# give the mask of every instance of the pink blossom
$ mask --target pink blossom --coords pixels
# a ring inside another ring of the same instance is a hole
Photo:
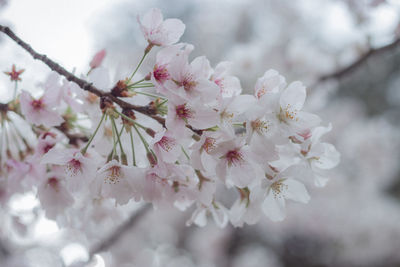
[[[43,125],[49,127],[60,125],[64,121],[62,117],[55,111],[48,101],[48,99],[44,96],[38,99],[35,99],[27,92],[23,90],[20,96],[21,110],[27,121],[36,125]]]
[[[171,19],[163,20],[162,12],[157,8],[153,8],[150,10],[141,17],[138,16],[137,19],[143,34],[145,38],[149,43],[153,45],[162,46],[171,45],[178,42],[183,33],[185,29],[185,25],[180,20],[176,19]]]
[[[103,49],[99,51],[98,51],[94,56],[91,61],[89,65],[90,65],[91,69],[94,69],[100,66],[103,60],[106,55],[106,51],[107,50]]]

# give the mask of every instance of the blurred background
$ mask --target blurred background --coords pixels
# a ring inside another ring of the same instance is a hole
[[[166,18],[178,17],[187,25],[182,41],[196,45],[193,57],[206,54],[213,67],[222,59],[234,62],[233,73],[240,78],[243,91],[252,94],[256,79],[269,69],[276,69],[289,81],[300,80],[308,86],[307,109],[320,115],[325,123],[332,122],[333,129],[324,140],[334,144],[341,154],[341,164],[330,172],[331,180],[324,189],[310,188],[312,199],[308,205],[289,204],[286,221],[274,224],[266,218],[256,225],[239,228],[227,227],[219,230],[210,220],[206,228],[184,226],[191,213],[174,210],[159,210],[147,212],[136,225],[123,233],[122,237],[106,252],[96,255],[90,266],[132,266],[209,267],[361,266],[400,266],[400,41],[400,0],[192,0],[149,1],[99,0],[0,0],[0,24],[8,24],[22,38],[36,49],[78,74],[88,72],[90,59],[98,51],[105,48],[107,55],[103,65],[109,68],[115,80],[128,75],[139,60],[146,45],[136,21],[136,15],[145,13],[151,7],[159,7]],[[138,207],[133,203],[120,208],[106,202],[96,208],[76,211],[76,216],[84,216],[85,222],[75,220],[71,210],[64,221],[55,222],[45,219],[34,193],[16,196],[6,205],[0,206],[0,266],[81,266],[88,256],[88,249],[103,239],[128,218]],[[0,71],[9,71],[13,63],[24,70],[22,88],[34,91],[36,84],[44,79],[50,72],[44,64],[37,62],[8,39],[0,35]],[[0,102],[6,102],[10,85],[7,75],[0,75]],[[155,52],[145,62],[144,71],[149,70],[154,59]]]

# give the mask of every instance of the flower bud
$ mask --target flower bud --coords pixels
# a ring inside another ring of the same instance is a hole
[[[106,96],[102,96],[100,99],[100,109],[104,112],[108,109],[113,109],[114,107],[112,100],[108,97]]]
[[[154,167],[157,163],[157,161],[154,155],[150,152],[149,151],[146,155],[148,159],[151,166]]]
[[[129,97],[133,95],[133,93],[131,93],[128,91],[128,87],[126,82],[122,80],[119,80],[115,86],[111,89],[111,94],[117,97]]]
[[[136,117],[134,111],[130,109],[124,109],[122,110],[122,114],[123,114],[133,120],[136,120]],[[122,117],[123,124],[126,125],[133,126],[134,123],[133,122],[129,120],[124,117],[120,116]]]

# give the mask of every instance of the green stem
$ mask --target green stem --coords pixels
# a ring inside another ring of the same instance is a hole
[[[113,147],[112,156],[116,157],[114,156],[118,155],[116,153],[116,143],[117,143],[115,135],[119,135],[118,134],[115,129],[113,123],[112,125],[112,133],[113,143]],[[111,117],[110,117],[111,119],[113,118]]]
[[[190,161],[190,158],[183,146],[181,146],[181,149],[184,154],[189,161]]]
[[[81,152],[83,156],[86,152],[89,146],[93,140],[99,129],[105,117],[105,113],[104,112],[99,123],[94,133],[93,134],[90,138],[87,144],[81,151]]]
[[[136,132],[138,133],[139,137],[141,140],[145,148],[147,153],[151,153],[149,147],[148,143],[147,142],[142,135],[134,123],[133,126]]]
[[[143,62],[145,58],[148,53],[149,52],[145,51],[144,54],[141,59],[136,68],[130,77],[128,81],[129,82],[130,82],[136,73]]]
[[[156,98],[165,99],[165,97],[160,96],[148,93],[137,91],[135,91],[135,93],[148,96]]]
[[[17,99],[16,98],[18,87],[18,81],[15,81],[15,85],[14,89],[13,100]]]
[[[128,86],[128,87],[133,86],[142,82],[145,81],[145,78],[142,79],[129,85]]]
[[[132,152],[133,162],[133,166],[136,166],[135,150],[134,146],[133,135],[133,134],[131,129],[129,130],[131,143]]]
[[[134,120],[127,116],[122,113],[118,112],[120,111],[115,110],[116,113],[128,120],[136,125],[141,128],[145,130],[147,130],[147,127],[144,126]]]
[[[129,87],[129,89],[134,89],[147,88],[151,88],[155,87],[155,86],[151,84],[148,84],[144,85],[138,85]]]
[[[124,150],[123,149],[122,144],[120,140],[120,134],[118,134],[118,132],[115,121],[113,117],[111,117],[111,120],[117,136],[117,142],[119,143],[121,154],[125,154]],[[121,129],[121,134],[123,129],[124,126]]]

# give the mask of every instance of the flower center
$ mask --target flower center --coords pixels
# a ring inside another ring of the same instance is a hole
[[[108,175],[105,177],[104,182],[110,184],[115,184],[119,182],[121,177],[121,167],[119,166],[112,166],[106,171],[108,171]]]
[[[190,74],[189,76],[185,76],[184,80],[182,81],[181,86],[183,86],[185,91],[190,92],[194,89],[197,84],[196,80],[195,82],[192,76]]]
[[[285,122],[285,123],[289,120],[291,120],[298,121],[297,112],[297,110],[295,110],[291,109],[291,105],[289,103],[283,110],[281,107],[280,112],[280,113],[278,117],[281,122]]]
[[[276,181],[278,182],[274,182],[271,186],[271,188],[273,192],[274,198],[280,198],[284,197],[284,193],[286,189],[287,191],[288,186],[282,183],[282,181]]]
[[[42,109],[44,106],[43,101],[40,99],[36,100],[33,100],[31,103],[31,107],[32,105],[33,109],[37,111],[38,110]]]
[[[193,117],[193,112],[185,105],[187,104],[184,104],[176,106],[176,113],[179,118],[185,120]]]
[[[225,157],[226,157],[229,166],[233,165],[237,165],[244,161],[242,153],[237,150],[232,150],[228,152]]]
[[[48,179],[47,184],[53,189],[58,192],[59,190],[59,181],[56,177],[52,177]]]
[[[163,83],[170,78],[170,76],[168,72],[165,64],[159,66],[156,64],[153,71],[154,78],[160,83]]]
[[[202,150],[203,149],[208,153],[210,153],[216,146],[216,139],[211,137],[207,137],[205,140],[205,141],[202,146]]]
[[[176,144],[174,139],[166,136],[163,136],[160,141],[157,142],[157,144],[167,152],[171,150]]]
[[[269,121],[264,121],[259,119],[255,119],[257,120],[251,122],[251,126],[253,130],[257,132],[257,133],[261,135],[265,133],[269,130],[270,125]]]
[[[73,159],[71,159],[67,164],[66,169],[67,173],[71,174],[71,175],[75,176],[79,173],[77,172],[82,172],[82,164],[79,160]]]

